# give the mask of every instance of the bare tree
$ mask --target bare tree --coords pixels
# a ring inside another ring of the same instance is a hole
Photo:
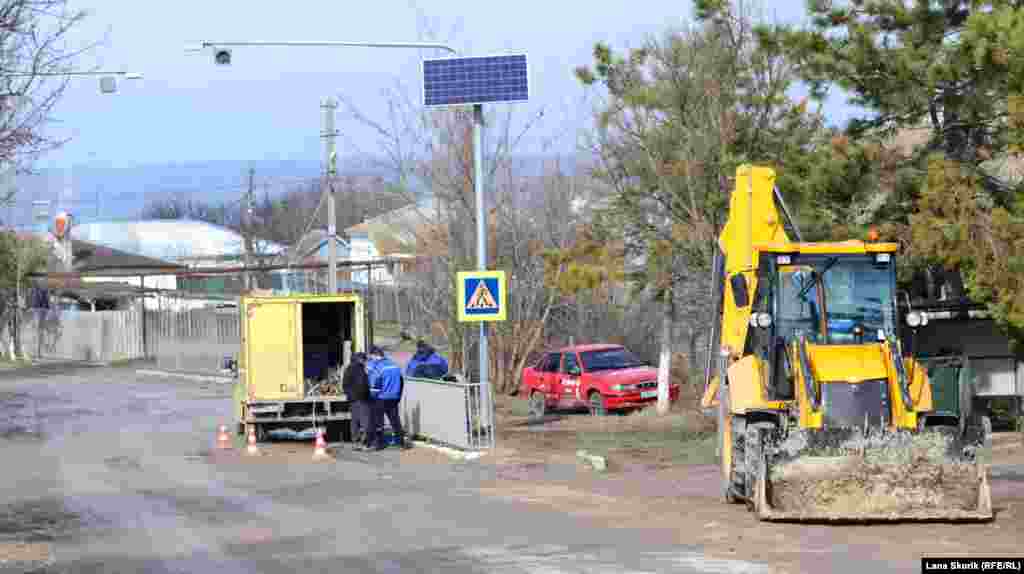
[[[67,0],[0,0],[0,165],[5,171],[26,172],[32,161],[43,153],[65,143],[45,133],[44,129],[68,83],[67,73],[74,71],[78,57],[94,45],[77,48],[70,45],[69,32],[85,18],[85,11],[70,8]],[[10,202],[14,191],[7,191],[0,198],[0,202]]]
[[[398,80],[382,94],[388,105],[386,117],[372,118],[346,97],[339,96],[345,118],[368,127],[379,136],[374,150],[361,149],[358,143],[350,140],[347,145],[375,163],[392,171],[399,190],[412,205],[406,211],[407,217],[393,222],[392,227],[402,226],[407,239],[404,249],[419,256],[417,267],[404,273],[408,291],[413,292],[419,327],[443,337],[449,344],[452,368],[468,372],[471,366],[468,355],[476,330],[456,321],[456,272],[475,269],[475,235],[476,216],[472,161],[472,119],[469,109],[451,110],[423,109],[412,87]],[[524,184],[513,155],[521,146],[526,135],[538,127],[545,115],[541,109],[522,117],[511,107],[501,106],[486,113],[483,156],[489,236],[488,268],[504,269],[512,283],[509,320],[492,328],[497,345],[492,345],[491,361],[506,356],[496,348],[507,349],[512,337],[530,342],[507,357],[517,365],[541,339],[546,319],[560,300],[544,281],[543,250],[560,245],[559,238],[547,232],[567,229],[566,221],[546,217],[540,212],[517,212],[515,197]],[[439,41],[438,26],[420,13],[418,21],[421,40]],[[573,187],[550,182],[551,197],[571,194]],[[542,143],[543,151],[549,151],[559,136],[555,136]],[[503,377],[508,369],[501,367],[492,370],[496,377]],[[528,243],[544,246],[531,252]],[[508,383],[496,381],[499,391]],[[543,226],[554,221],[554,228]]]

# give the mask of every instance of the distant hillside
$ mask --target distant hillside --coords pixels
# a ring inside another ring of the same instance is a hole
[[[241,197],[248,185],[248,168],[254,168],[255,191],[258,198],[268,194],[274,197],[316,179],[320,173],[319,161],[290,161],[258,160],[254,161],[221,161],[174,163],[117,168],[88,166],[61,170],[48,169],[29,176],[19,176],[15,183],[18,193],[15,205],[8,209],[0,209],[0,220],[21,227],[32,225],[33,200],[51,200],[51,215],[63,209],[71,211],[79,221],[137,218],[148,198],[186,194],[208,202],[232,201]],[[392,181],[393,172],[374,165],[372,161],[351,158],[339,161],[339,176],[370,177],[379,176]],[[525,175],[538,175],[552,158],[546,156],[524,155],[515,159],[518,171]]]

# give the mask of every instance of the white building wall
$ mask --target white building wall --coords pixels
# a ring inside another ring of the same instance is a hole
[[[379,257],[376,247],[373,243],[367,236],[356,235],[350,239],[350,252],[349,261],[354,262],[370,261]],[[372,280],[373,284],[389,285],[393,283],[394,279],[392,275],[384,266],[372,269]],[[366,284],[368,281],[368,272],[364,269],[353,268],[352,277],[353,282]]]

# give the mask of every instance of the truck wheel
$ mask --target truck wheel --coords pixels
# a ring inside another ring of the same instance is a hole
[[[607,411],[604,398],[599,392],[595,390],[590,393],[588,397],[589,399],[589,409],[591,414],[595,416],[603,416],[607,414]]]
[[[546,399],[542,392],[534,391],[530,395],[528,401],[529,415],[531,418],[540,419],[544,417],[546,413]]]

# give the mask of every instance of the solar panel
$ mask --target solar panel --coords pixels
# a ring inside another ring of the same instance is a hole
[[[523,102],[528,100],[529,89],[527,58],[525,54],[460,58],[444,58],[424,60],[422,65],[424,105],[429,107],[477,104],[500,102]]]

